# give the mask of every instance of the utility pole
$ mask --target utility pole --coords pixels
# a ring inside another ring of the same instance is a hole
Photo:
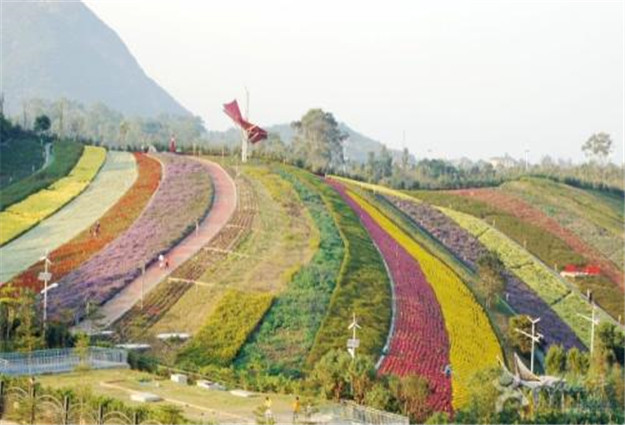
[[[242,127],[241,129],[242,144],[241,149],[241,157],[242,163],[246,163],[248,158],[248,139],[247,132]],[[247,87],[245,87],[246,99],[245,116],[245,120],[249,122],[249,92]]]
[[[590,349],[589,347],[590,354],[592,357],[594,346],[594,345],[595,326],[599,324],[599,318],[596,317],[596,304],[592,303],[592,313],[590,317],[578,313],[578,315],[586,320],[591,322],[591,332]]]
[[[530,369],[533,374],[534,370],[535,344],[545,337],[536,331],[536,324],[541,320],[540,318],[532,319],[530,318],[532,325],[531,335],[521,329],[515,328],[515,331],[518,332],[531,339],[532,343],[531,350],[531,356]]]
[[[348,327],[349,330],[352,330],[352,338],[347,340],[347,349],[352,358],[355,359],[356,355],[356,350],[359,346],[359,341],[356,334],[357,329],[361,329],[361,327],[358,323],[356,318],[355,311],[353,314],[353,318],[352,322]]]

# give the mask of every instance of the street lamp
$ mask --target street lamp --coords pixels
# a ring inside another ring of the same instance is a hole
[[[596,317],[596,304],[592,303],[592,314],[590,317],[578,313],[579,316],[586,320],[591,322],[591,332],[590,349],[590,353],[592,357],[592,355],[594,346],[594,342],[595,326],[599,324],[599,318]]]
[[[531,339],[532,343],[531,350],[531,356],[530,369],[533,374],[534,370],[534,360],[535,344],[539,342],[544,336],[536,331],[535,326],[541,319],[539,318],[533,320],[530,318],[532,325],[532,330],[530,334],[520,329],[515,328],[515,331],[518,332]]]
[[[48,250],[39,260],[44,262],[44,271],[38,274],[38,280],[43,281],[44,283],[44,288],[41,292],[44,297],[43,322],[44,333],[47,326],[47,295],[49,290],[57,287],[58,283],[48,286],[48,282],[51,280],[52,274],[50,273],[48,268],[52,263],[49,258]]]

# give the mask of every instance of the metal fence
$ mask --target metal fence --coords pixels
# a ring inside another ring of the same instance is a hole
[[[343,421],[356,424],[387,425],[393,424],[408,425],[410,421],[408,417],[360,405],[354,402],[343,400],[336,406],[335,415]]]
[[[93,369],[124,368],[128,367],[127,360],[127,352],[121,349],[94,347],[90,347],[82,353],[75,349],[68,348],[64,349],[53,349],[41,350],[25,353],[12,352],[0,353],[0,374],[10,376],[50,374],[70,372],[81,366]]]

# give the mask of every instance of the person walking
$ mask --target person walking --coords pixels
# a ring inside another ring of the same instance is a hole
[[[165,264],[164,265],[165,258],[163,254],[161,253],[158,258],[159,264],[159,268],[162,269],[163,269]]]
[[[265,409],[265,418],[267,423],[271,423],[273,418],[273,415],[271,410],[272,404],[272,403],[271,399],[267,396],[264,403]]]
[[[293,411],[293,424],[297,423],[298,419],[299,419],[299,415],[301,407],[299,396],[298,395],[292,405]]]

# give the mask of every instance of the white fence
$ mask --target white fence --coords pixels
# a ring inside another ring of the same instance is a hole
[[[12,352],[0,353],[0,374],[11,376],[29,375],[50,374],[70,372],[81,366],[87,366],[92,369],[123,368],[127,368],[127,352],[121,349],[94,347],[89,347],[86,353],[80,353],[71,348],[39,350],[26,353]]]
[[[339,405],[336,405],[335,412],[336,417],[343,421],[354,424],[388,425],[409,425],[409,418],[404,416],[360,405],[351,401],[342,400]]]

